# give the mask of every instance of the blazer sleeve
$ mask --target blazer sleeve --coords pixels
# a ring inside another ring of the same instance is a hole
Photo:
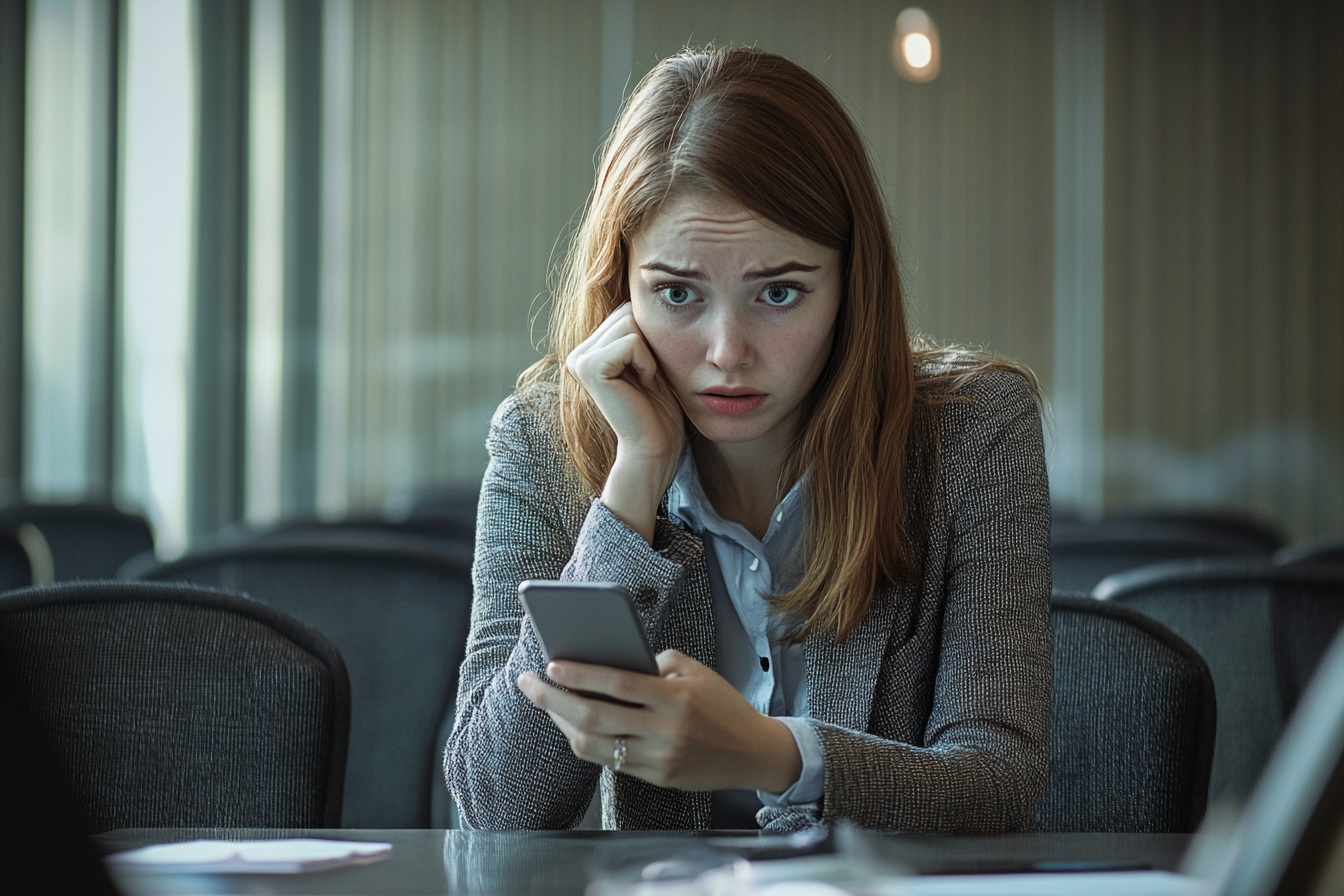
[[[967,400],[944,405],[939,426],[941,453],[936,513],[945,529],[946,554],[940,582],[923,582],[924,588],[941,588],[941,625],[932,642],[936,670],[929,713],[921,744],[910,744],[813,720],[825,757],[825,798],[812,814],[782,812],[767,820],[774,831],[848,818],[866,827],[928,832],[993,833],[1028,829],[1045,785],[1053,672],[1049,601],[1051,585],[1049,546],[1050,506],[1039,411],[1024,380],[1010,373],[992,373],[978,377]],[[904,699],[902,695],[877,693],[875,701]],[[903,648],[895,632],[888,653]]]
[[[479,502],[473,576],[474,598],[466,653],[460,672],[455,722],[444,756],[444,774],[465,826],[480,829],[570,829],[581,821],[599,779],[601,767],[577,758],[557,726],[519,692],[515,679],[527,669],[544,674],[545,656],[518,599],[518,585],[528,579],[618,582],[631,590],[654,649],[659,649],[663,612],[685,580],[687,563],[704,547],[695,539],[663,519],[658,522],[652,547],[595,499],[585,506],[569,476],[557,443],[546,424],[544,403],[552,397],[513,395],[502,404],[492,420],[487,446],[490,456]]]

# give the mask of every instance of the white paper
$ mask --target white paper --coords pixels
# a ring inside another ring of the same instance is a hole
[[[1203,896],[1212,892],[1212,885],[1205,880],[1163,871],[1116,871],[1110,872],[1046,873],[974,875],[934,875],[901,879],[882,889],[894,896],[1002,896],[1132,896]]]
[[[107,856],[109,864],[128,870],[161,871],[175,873],[298,873],[379,861],[391,853],[391,843],[303,839],[236,841],[202,840],[149,846]]]

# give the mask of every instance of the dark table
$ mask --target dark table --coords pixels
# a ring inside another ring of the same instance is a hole
[[[373,865],[297,875],[234,875],[206,878],[158,878],[130,881],[130,891],[149,893],[315,894],[319,896],[374,894],[401,896],[453,893],[488,894],[581,894],[594,875],[622,874],[658,859],[677,861],[690,870],[730,860],[734,854],[764,859],[782,853],[778,839],[725,834],[595,831],[502,833],[430,830],[124,829],[101,835],[95,840],[108,852],[152,844],[199,839],[264,839],[298,837],[391,842],[391,857]],[[865,835],[864,841],[881,859],[923,874],[965,873],[1030,870],[1038,864],[1094,863],[1174,870],[1190,838],[1182,834],[1037,834],[993,836]]]

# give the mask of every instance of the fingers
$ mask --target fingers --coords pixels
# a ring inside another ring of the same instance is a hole
[[[648,709],[618,705],[599,700],[592,700],[550,685],[537,672],[525,672],[517,678],[517,685],[526,698],[549,715],[578,758],[604,766],[611,764],[617,736],[626,738],[626,757],[622,767],[627,771],[638,764],[632,756],[645,754],[644,733],[650,722]],[[566,680],[566,686],[571,686],[576,679],[596,689],[599,683],[628,696],[634,696],[634,690],[615,685],[599,672],[614,672],[619,676],[642,677],[657,682],[656,677],[597,666],[566,662],[552,665],[546,671]]]
[[[658,664],[661,676],[665,678],[670,677],[694,675],[702,670],[709,671],[707,667],[693,658],[677,650],[669,649],[658,654],[655,658]]]
[[[656,381],[657,364],[627,304],[618,309],[601,324],[597,330],[572,351],[566,359],[566,367],[587,387],[595,386],[599,380],[613,380],[623,377],[628,366],[634,368],[640,382],[647,387]]]
[[[589,337],[581,342],[575,351],[582,351],[599,343],[604,336],[615,326],[626,319],[633,320],[633,305],[629,302],[625,302],[618,307],[602,321]]]
[[[600,765],[609,765],[613,763],[615,750],[615,741],[617,736],[625,737],[626,755],[622,763],[624,771],[634,764],[632,753],[638,753],[642,739],[628,735],[614,735],[587,731],[574,727],[565,717],[549,714],[569,743],[572,751],[579,758]]]
[[[645,722],[638,714],[644,711],[639,707],[624,706],[582,696],[572,691],[566,691],[548,684],[536,672],[527,672],[518,677],[519,690],[536,706],[574,730],[609,736],[641,732]]]
[[[614,336],[608,341],[592,349],[581,358],[573,359],[570,365],[571,369],[586,386],[593,385],[599,380],[614,380],[623,378],[628,368],[634,369],[643,385],[650,386],[655,382],[656,362],[640,334],[630,333],[624,335]]]
[[[634,323],[633,312],[629,303],[625,303],[612,312],[599,326],[570,353],[565,362],[572,369],[575,361],[582,359],[594,351],[609,343],[614,339],[639,330]]]
[[[574,754],[581,759],[603,765],[612,763],[616,736],[626,737],[627,746],[626,766],[631,765],[629,753],[642,740],[636,732],[642,728],[637,714],[645,711],[582,697],[547,684],[537,672],[529,671],[519,676],[517,682],[520,689],[532,703],[545,711],[568,741]]]
[[[656,676],[600,665],[564,660],[550,663],[546,673],[560,685],[574,690],[598,693],[628,703],[646,706],[658,703],[660,679]]]

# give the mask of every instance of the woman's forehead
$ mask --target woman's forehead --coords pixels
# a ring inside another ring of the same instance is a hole
[[[677,248],[685,250],[701,247],[708,248],[716,245],[752,243],[764,248],[790,249],[796,251],[825,250],[820,246],[756,213],[731,198],[686,194],[667,201],[631,239],[631,249],[639,253]]]

